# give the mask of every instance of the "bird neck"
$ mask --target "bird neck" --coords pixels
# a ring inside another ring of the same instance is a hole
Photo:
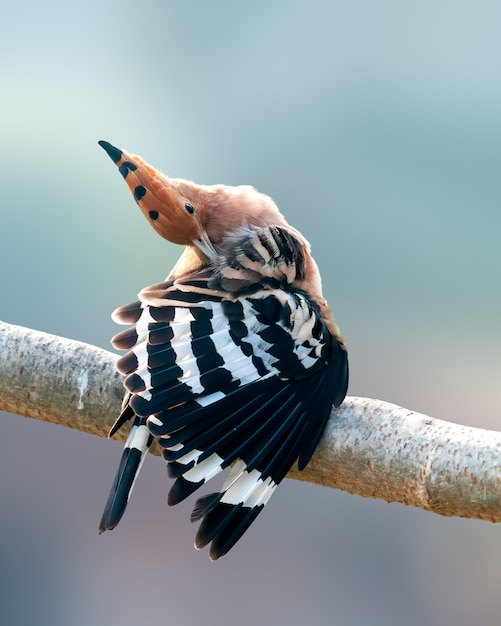
[[[183,252],[173,268],[172,269],[167,278],[172,279],[191,273],[203,267],[209,261],[204,256],[202,252],[193,246],[186,246]]]

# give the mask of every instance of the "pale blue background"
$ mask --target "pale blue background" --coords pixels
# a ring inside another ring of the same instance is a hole
[[[162,279],[180,253],[150,230],[109,158],[96,144],[101,138],[140,154],[161,170],[202,183],[250,183],[273,196],[291,223],[307,234],[322,271],[326,293],[350,345],[351,394],[378,397],[440,418],[499,430],[501,375],[500,312],[501,150],[500,3],[444,1],[173,2],[4,0],[1,7],[0,68],[1,290],[0,319],[104,346],[117,329],[109,319],[112,308],[132,300],[139,288]],[[196,528],[188,522],[192,501],[169,510],[164,502],[169,485],[161,460],[148,458],[126,517],[117,531],[98,537],[97,525],[122,445],[17,416],[4,416],[0,425],[0,622],[5,625],[198,624],[221,626],[264,624],[455,626],[499,625],[501,529],[486,522],[443,518],[421,511],[286,480],[239,547],[215,565],[191,547]]]

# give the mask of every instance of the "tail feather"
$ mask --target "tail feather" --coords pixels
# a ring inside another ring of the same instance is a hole
[[[210,547],[209,556],[212,561],[214,561],[225,555],[243,535],[263,509],[265,505],[259,505],[251,508],[244,506],[237,508],[231,524],[226,526],[213,540]]]
[[[124,513],[135,482],[153,439],[146,424],[147,419],[136,417],[123,451],[120,463],[110,491],[99,527],[99,533],[115,528],[120,521]]]

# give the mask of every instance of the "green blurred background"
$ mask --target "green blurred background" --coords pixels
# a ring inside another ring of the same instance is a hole
[[[109,312],[166,275],[181,251],[158,237],[142,217],[111,161],[96,143],[102,138],[138,154],[166,173],[204,183],[249,183],[272,196],[290,221],[309,238],[323,275],[324,289],[349,344],[351,368],[350,394],[377,397],[447,420],[498,430],[501,393],[500,288],[501,6],[499,2],[421,1],[201,2],[4,0],[1,6],[0,129],[2,320],[105,346],[116,331]],[[192,501],[168,510],[165,501],[169,485],[162,460],[148,458],[121,527],[98,537],[97,526],[122,445],[18,416],[3,415],[0,430],[0,621],[3,625],[75,625],[181,623],[226,626],[255,624],[497,626],[501,612],[499,528],[486,522],[443,518],[422,511],[287,480],[239,546],[216,565],[192,548],[195,529],[188,521]]]

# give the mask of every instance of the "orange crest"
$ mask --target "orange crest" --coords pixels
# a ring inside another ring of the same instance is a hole
[[[145,217],[160,236],[174,243],[188,245],[201,238],[202,233],[199,221],[194,213],[193,198],[184,197],[179,191],[179,187],[137,155],[131,155],[105,141],[98,141],[99,145],[103,148],[115,163],[126,182],[135,200]]]

